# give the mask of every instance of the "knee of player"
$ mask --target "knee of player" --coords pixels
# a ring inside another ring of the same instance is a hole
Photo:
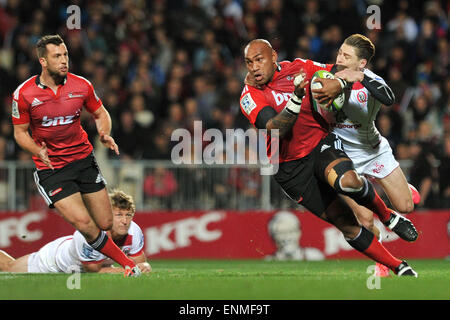
[[[371,230],[374,228],[374,221],[373,216],[371,217],[364,217],[358,216],[358,219],[359,221],[366,229]]]
[[[345,239],[353,239],[357,237],[361,228],[359,225],[347,225],[345,226],[341,226],[339,229],[342,233]]]
[[[364,186],[364,182],[362,178],[358,175],[356,171],[352,170],[349,170],[342,175],[339,180],[339,184],[340,188],[341,189],[346,192],[355,192],[361,190]]]
[[[106,218],[101,221],[99,221],[98,220],[97,225],[101,230],[106,231],[111,229],[113,225],[113,219],[111,218]]]
[[[75,218],[73,223],[75,228],[81,232],[82,233],[88,233],[89,230],[92,224],[92,221],[90,217],[86,216],[87,217],[79,217]]]

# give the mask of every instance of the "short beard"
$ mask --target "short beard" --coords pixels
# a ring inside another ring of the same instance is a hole
[[[66,76],[67,75],[62,75],[58,72],[51,71],[50,69],[47,69],[50,76],[54,81],[56,85],[62,84]]]

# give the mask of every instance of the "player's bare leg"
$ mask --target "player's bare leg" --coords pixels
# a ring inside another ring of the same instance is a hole
[[[54,205],[60,215],[85,237],[88,242],[94,241],[98,235],[100,230],[94,221],[91,217],[84,203],[80,193],[75,193],[54,203]]]
[[[358,221],[365,227],[373,233],[380,242],[382,241],[381,236],[381,232],[378,228],[374,223],[374,216],[373,212],[362,206],[358,205],[355,201],[350,198],[346,196],[341,196],[344,200],[349,206],[355,215]],[[377,262],[375,266],[375,276],[386,277],[390,276],[389,268]]]
[[[394,208],[400,213],[405,214],[412,212],[414,209],[414,205],[412,197],[412,193],[410,189],[407,181],[400,167],[398,167],[387,176],[383,178],[376,180],[382,187]]]
[[[11,257],[13,260],[8,259],[9,261],[5,263],[5,265],[1,267],[1,271],[10,272],[15,272],[24,273],[28,272],[28,259],[30,255],[26,255],[16,259],[15,259]]]
[[[112,209],[109,197],[106,188],[96,192],[82,194],[82,198],[85,205],[90,215],[94,221],[97,226],[102,230],[108,230],[112,228],[113,222],[113,216]]]
[[[343,195],[347,195],[361,205],[374,212],[385,225],[403,239],[411,242],[417,240],[418,233],[411,221],[400,215],[393,210],[388,208],[371,184],[365,177],[359,175],[354,169],[353,164],[349,158],[339,158],[330,162],[324,170],[324,176],[327,182],[338,192]]]
[[[326,211],[319,217],[322,219],[332,224],[340,230],[343,234],[346,239],[352,239],[358,236],[360,232],[361,227],[355,216],[348,206],[343,205],[343,201],[341,198],[337,197],[329,206]]]
[[[123,253],[120,249],[107,235],[104,231],[100,230],[92,216],[101,217],[103,215],[111,214],[111,226],[106,220],[101,222],[101,227],[112,227],[112,212],[109,198],[107,198],[107,205],[104,204],[101,208],[105,208],[106,213],[99,213],[95,215],[90,213],[86,207],[98,209],[98,206],[93,205],[95,195],[99,196],[98,200],[102,200],[102,192],[95,192],[89,197],[82,197],[80,193],[73,194],[54,203],[54,205],[63,218],[76,228],[86,239],[90,246],[117,262],[127,270],[135,270],[136,264]],[[133,272],[127,271],[127,275],[133,275]],[[135,275],[139,275],[139,270],[137,270]]]
[[[9,264],[14,261],[15,261],[15,259],[4,251],[2,250],[0,250],[0,271],[7,271],[4,269],[8,268]]]
[[[373,233],[379,239],[381,233],[377,226],[374,224],[374,215],[372,211],[364,207],[359,205],[353,200],[347,196],[342,196],[341,194],[341,196],[356,216],[357,220],[365,227]]]

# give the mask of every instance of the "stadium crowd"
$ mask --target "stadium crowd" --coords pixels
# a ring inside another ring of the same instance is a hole
[[[12,92],[19,84],[40,71],[34,45],[43,34],[60,34],[68,45],[71,71],[90,80],[112,117],[114,137],[121,151],[120,159],[170,159],[172,146],[171,132],[179,127],[193,130],[194,120],[202,120],[203,129],[218,128],[224,132],[229,128],[248,129],[248,123],[239,110],[239,99],[246,71],[242,51],[244,45],[251,39],[264,38],[270,41],[279,54],[279,60],[291,60],[297,57],[306,58],[325,63],[333,63],[338,49],[344,39],[352,33],[363,33],[376,45],[376,54],[369,68],[385,79],[395,93],[396,103],[391,107],[383,107],[377,119],[377,128],[390,142],[397,159],[411,164],[407,173],[409,181],[422,191],[422,208],[450,208],[450,73],[449,18],[450,6],[446,1],[320,0],[191,0],[49,1],[0,0],[0,160],[31,159],[15,144],[10,117]],[[81,10],[81,29],[69,30],[66,26],[68,5],[78,5]],[[381,29],[368,29],[366,21],[371,15],[366,9],[371,4],[379,5],[381,16]],[[89,114],[83,114],[83,125],[91,141],[96,137],[95,124]],[[173,189],[177,185],[172,177],[166,177]],[[147,190],[153,190],[151,179],[147,183]]]

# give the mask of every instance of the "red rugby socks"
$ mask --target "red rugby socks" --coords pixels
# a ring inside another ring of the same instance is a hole
[[[361,230],[358,236],[355,238],[347,241],[351,246],[360,252],[364,254],[373,260],[382,264],[388,267],[392,270],[394,270],[400,265],[402,261],[394,257],[377,239],[374,234],[365,228],[361,226]]]
[[[107,256],[118,263],[124,268],[128,266],[132,269],[135,265],[134,261],[127,257],[121,250],[113,241],[104,231],[100,231],[98,237],[93,241],[88,243],[91,247],[98,251]]]

